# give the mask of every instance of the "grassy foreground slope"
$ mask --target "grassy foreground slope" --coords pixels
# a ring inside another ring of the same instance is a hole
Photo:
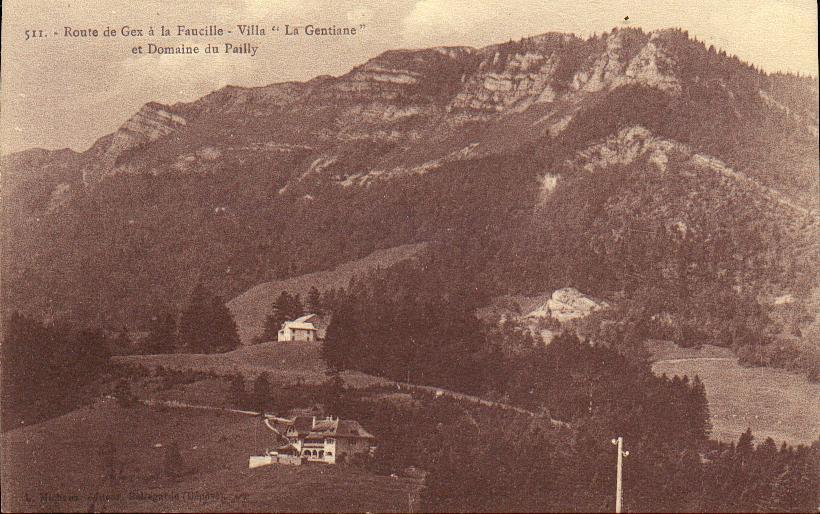
[[[346,287],[353,276],[360,275],[379,267],[386,267],[414,257],[426,247],[426,243],[404,245],[376,251],[361,259],[344,263],[331,270],[317,272],[287,279],[259,284],[231,300],[228,305],[238,325],[240,338],[243,344],[249,344],[253,338],[262,334],[266,317],[270,313],[272,304],[282,291],[299,294],[304,299],[310,289],[315,286],[320,292],[328,289]]]
[[[270,446],[269,431],[260,426],[258,418],[228,413],[146,407],[121,408],[112,400],[104,400],[94,405],[39,424],[2,434],[2,511],[7,512],[89,512],[122,511],[141,512],[282,511],[367,512],[407,510],[408,495],[416,494],[417,483],[409,479],[378,476],[353,468],[316,465],[294,467],[278,466],[248,470],[248,456]],[[183,463],[181,476],[172,479],[163,474],[166,448],[173,443],[178,444]],[[107,444],[115,448],[114,459],[122,467],[120,479],[106,478],[103,454]]]

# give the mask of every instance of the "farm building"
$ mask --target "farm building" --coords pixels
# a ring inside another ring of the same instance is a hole
[[[310,320],[316,315],[309,314],[292,321],[286,321],[282,326],[278,333],[277,342],[294,341],[314,341],[318,339],[318,329]]]
[[[364,429],[356,420],[344,420],[331,416],[323,418],[317,418],[313,416],[298,416],[293,419],[268,426],[288,442],[277,449],[280,454],[299,456],[304,460],[311,462],[320,462],[333,464],[346,461],[357,455],[365,455],[370,453],[374,447],[375,437]]]

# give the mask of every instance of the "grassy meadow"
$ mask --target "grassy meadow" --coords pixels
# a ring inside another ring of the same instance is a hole
[[[653,364],[653,370],[656,374],[699,376],[705,385],[713,426],[712,437],[727,442],[736,440],[749,427],[759,442],[770,436],[778,445],[785,441],[790,444],[810,444],[820,436],[820,384],[809,382],[806,376],[778,369],[758,367],[742,367],[727,349],[704,346],[702,350],[686,349],[653,352],[657,360]]]
[[[299,381],[309,384],[318,384],[327,379],[326,366],[320,355],[320,342],[269,342],[255,345],[247,345],[231,352],[216,354],[170,354],[121,356],[113,357],[113,361],[118,363],[138,365],[154,368],[161,366],[170,369],[182,371],[211,371],[218,375],[240,374],[247,380],[252,380],[263,372],[268,372],[271,382],[281,384],[292,384]],[[382,379],[354,371],[340,373],[348,386],[359,387],[388,382]]]

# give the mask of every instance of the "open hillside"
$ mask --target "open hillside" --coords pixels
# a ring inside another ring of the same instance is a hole
[[[315,287],[319,292],[347,287],[352,277],[363,275],[379,267],[388,267],[398,262],[412,258],[425,248],[426,244],[414,244],[376,251],[364,258],[342,264],[333,269],[277,281],[266,282],[255,286],[229,301],[228,305],[237,323],[241,340],[245,345],[263,333],[266,316],[270,314],[273,303],[282,291],[306,297],[310,289]]]

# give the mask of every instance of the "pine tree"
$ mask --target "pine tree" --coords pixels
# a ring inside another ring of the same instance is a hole
[[[147,352],[153,354],[158,354],[173,353],[176,346],[176,316],[167,310],[152,317],[149,326],[149,333],[145,342],[145,347]]]
[[[236,406],[240,408],[245,406],[247,399],[247,394],[244,377],[240,374],[235,374],[230,381],[230,388],[229,397],[231,402]]]
[[[340,370],[347,369],[354,362],[360,345],[358,335],[359,331],[363,326],[363,321],[358,318],[355,309],[351,306],[343,303],[334,315],[327,329],[324,341],[321,346],[321,356],[331,370]]]
[[[239,347],[240,343],[237,325],[230,311],[225,304],[224,300],[219,296],[213,296],[211,306],[211,347],[217,351],[224,352],[230,351]]]
[[[263,371],[255,380],[253,384],[253,399],[255,408],[260,412],[264,413],[264,412],[272,407],[272,399],[270,382],[268,373]]]
[[[698,375],[695,375],[691,388],[689,409],[690,407],[689,417],[693,437],[699,441],[706,441],[711,432],[712,426],[710,419],[710,415],[708,402],[705,391],[705,387]]]
[[[341,403],[345,395],[345,384],[343,379],[336,370],[330,370],[328,373],[328,378],[322,385],[322,402],[325,408],[331,412],[338,411]]]
[[[297,318],[303,315],[303,307],[298,294],[292,295],[286,291],[282,291],[272,306],[271,313],[266,319],[263,339],[267,341],[275,341],[282,326],[286,322]]]
[[[323,306],[321,301],[321,297],[320,293],[314,285],[309,291],[307,297],[307,309],[309,313],[320,315],[323,313]]]
[[[70,327],[56,329],[62,333],[58,337],[64,346],[58,349],[58,353],[54,356],[56,361],[61,361],[68,371],[67,377],[73,373],[82,373],[92,377],[105,370],[110,358],[109,342],[101,329],[84,329],[71,333]],[[69,381],[73,383],[77,382],[75,377],[71,377]]]
[[[195,287],[187,310],[182,313],[179,329],[179,342],[194,353],[208,353],[229,351],[238,347],[240,343],[236,323],[221,297],[212,295],[201,283]]]
[[[748,462],[748,458],[753,454],[754,450],[753,441],[754,437],[750,428],[747,429],[740,437],[735,450],[736,456],[745,462]]]
[[[206,353],[209,345],[209,339],[207,331],[209,308],[210,303],[208,300],[209,294],[202,283],[199,281],[192,292],[188,307],[181,315],[179,326],[179,340],[181,345],[193,352],[199,352]]]
[[[333,312],[337,307],[339,302],[345,297],[346,293],[344,288],[337,290],[336,288],[332,288],[324,291],[321,298],[321,304],[324,311],[328,311]]]
[[[299,294],[295,294],[297,295],[292,296],[289,313],[288,313],[290,318],[293,319],[297,318],[305,314],[304,305],[302,302]]]

